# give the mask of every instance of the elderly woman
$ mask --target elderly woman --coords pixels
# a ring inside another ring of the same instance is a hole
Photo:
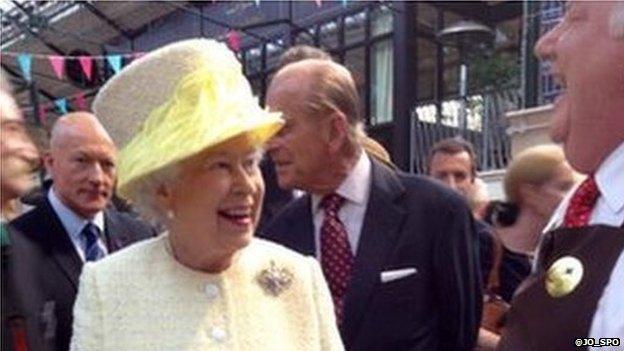
[[[161,221],[168,230],[160,237],[137,244],[84,268],[74,311],[75,321],[71,350],[327,350],[342,350],[328,289],[317,262],[274,244],[253,237],[265,188],[258,167],[261,144],[279,130],[283,123],[279,116],[260,109],[234,55],[222,45],[210,40],[195,39],[175,43],[152,52],[130,65],[103,88],[94,104],[96,112],[123,144],[123,136],[139,130],[120,155],[118,191],[143,213]],[[146,120],[138,124],[133,119]]]
[[[578,179],[578,175],[574,172],[566,160],[562,149],[555,145],[539,145],[525,150],[514,157],[507,170],[504,179],[504,186],[507,202],[497,204],[492,211],[491,218],[504,245],[509,250],[523,254],[532,255],[538,243],[540,235],[558,205]]]

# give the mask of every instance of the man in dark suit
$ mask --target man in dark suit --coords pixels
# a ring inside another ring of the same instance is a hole
[[[331,291],[341,335],[347,350],[472,350],[481,313],[481,295],[475,248],[472,217],[463,200],[456,194],[429,180],[392,170],[366,155],[359,143],[363,136],[356,88],[350,73],[341,65],[325,60],[310,59],[287,65],[276,74],[267,92],[267,104],[271,109],[283,112],[286,123],[281,132],[267,144],[269,154],[275,162],[279,185],[286,189],[298,188],[310,193],[290,204],[268,227],[263,236],[303,253],[316,256],[320,261]]]
[[[58,120],[52,131],[49,153],[44,157],[46,167],[53,180],[52,186],[39,206],[9,223],[11,247],[6,262],[5,280],[7,293],[3,298],[3,329],[8,327],[9,340],[3,340],[3,351],[25,343],[29,350],[68,350],[72,327],[72,311],[80,275],[84,262],[97,260],[131,243],[154,235],[153,230],[141,222],[108,207],[113,190],[115,175],[116,149],[111,139],[96,118],[90,114],[82,112],[67,115]]]

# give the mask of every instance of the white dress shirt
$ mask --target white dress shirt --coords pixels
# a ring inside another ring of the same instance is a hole
[[[335,193],[345,198],[345,202],[338,211],[338,216],[342,223],[345,225],[352,253],[356,255],[358,245],[370,193],[372,168],[371,161],[363,150],[356,164],[350,173],[336,190]],[[323,197],[312,194],[312,213],[314,225],[314,232],[316,253],[316,257],[320,259],[320,231],[324,217],[324,210],[318,207]]]
[[[589,224],[595,225],[600,224],[611,226],[620,227],[624,224],[624,142],[610,154],[601,165],[595,174],[595,178],[600,194],[591,215]],[[609,281],[603,292],[594,315],[589,336],[595,338],[611,338],[618,337],[624,341],[624,249],[618,258],[611,273]],[[562,225],[564,216],[570,199],[576,188],[574,188],[561,203],[555,212],[545,231],[551,230]],[[615,350],[615,348],[602,347],[598,348],[591,347],[590,350]]]
[[[62,202],[55,193],[54,187],[53,185],[47,195],[47,197],[54,211],[58,216],[65,230],[72,242],[76,251],[84,263],[85,259],[85,255],[84,251],[86,246],[86,237],[80,234],[84,227],[84,226],[91,222],[100,229],[101,233],[104,233],[104,216],[102,211],[96,214],[94,218],[90,220],[82,217],[77,214]],[[108,252],[105,244],[101,238],[98,239],[98,244],[103,252],[107,254]]]

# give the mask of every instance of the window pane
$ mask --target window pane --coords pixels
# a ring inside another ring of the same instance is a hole
[[[356,14],[349,16],[345,17],[344,26],[345,24],[345,44],[348,45],[363,42],[365,39],[366,17],[366,13],[367,12],[363,11]]]
[[[385,40],[374,44],[371,48],[371,124],[377,124],[385,122],[389,122],[393,119],[392,115],[393,109],[392,103],[393,97],[393,49],[391,40]]]
[[[373,37],[376,36],[392,32],[392,27],[393,19],[391,10],[385,6],[381,6],[373,10],[371,15],[372,23],[372,28],[371,33]]]
[[[332,21],[321,25],[319,30],[320,32],[320,39],[321,45],[325,47],[334,48],[338,46],[338,25],[336,21]]]
[[[307,45],[314,46],[315,29],[314,28],[310,28],[306,31],[302,31],[298,33],[295,39],[295,43],[298,44],[303,44]]]
[[[255,47],[248,50],[245,57],[246,61],[245,63],[246,67],[246,73],[249,75],[260,72],[261,68],[261,61],[262,57],[261,52],[261,47]]]
[[[417,40],[418,50],[417,48],[418,58],[417,64],[418,68],[417,74],[418,84],[417,94],[418,92],[418,101],[430,101],[435,98],[436,80],[436,62],[437,58],[436,53],[437,48],[434,42],[420,36]]]
[[[360,114],[365,120],[364,111],[364,104],[366,83],[365,76],[365,49],[362,47],[350,50],[345,53],[345,60],[344,65],[349,69],[353,76],[356,86],[360,100],[360,104],[359,109]]]
[[[283,45],[283,40],[279,39],[276,43],[268,43],[266,47],[267,53],[267,69],[269,70],[276,67],[278,63],[279,59],[284,50]]]

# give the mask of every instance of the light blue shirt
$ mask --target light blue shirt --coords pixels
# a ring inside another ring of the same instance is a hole
[[[84,251],[86,246],[86,237],[80,234],[86,224],[87,225],[90,221],[104,233],[104,217],[103,212],[99,212],[91,220],[81,217],[63,203],[55,193],[54,187],[53,185],[47,195],[47,197],[54,211],[59,218],[65,230],[72,242],[76,251],[84,263],[85,259],[85,255]],[[108,253],[106,246],[101,237],[98,240],[98,245],[102,251],[106,254]]]

